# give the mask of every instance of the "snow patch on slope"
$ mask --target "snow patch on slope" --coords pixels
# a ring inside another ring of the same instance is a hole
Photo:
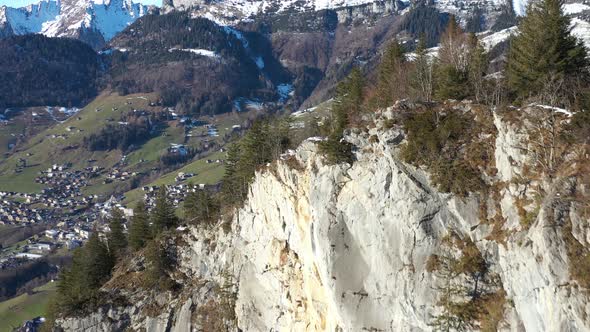
[[[585,21],[578,18],[573,18],[571,21],[572,30],[572,34],[583,41],[587,48],[590,46],[590,23]]]
[[[184,49],[172,48],[167,51],[171,52],[178,51],[187,52],[203,56],[214,58],[220,58],[222,57],[213,51],[202,49]]]
[[[489,51],[497,45],[509,39],[513,35],[515,35],[518,31],[517,27],[512,27],[505,29],[492,34],[486,36],[480,39],[482,44],[487,51]]]
[[[573,3],[569,4],[565,4],[563,5],[563,9],[565,14],[570,15],[577,14],[587,10],[590,10],[590,6],[584,4],[578,3]]]

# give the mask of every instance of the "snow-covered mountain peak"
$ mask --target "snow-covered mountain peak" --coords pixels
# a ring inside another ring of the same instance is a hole
[[[0,8],[0,37],[2,29],[7,34],[16,34],[39,33],[52,37],[79,37],[98,47],[140,17],[151,11],[154,7],[147,6],[128,0],[42,0],[38,3],[19,8],[4,7]]]

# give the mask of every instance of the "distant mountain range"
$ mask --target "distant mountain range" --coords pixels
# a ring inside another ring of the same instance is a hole
[[[119,32],[143,15],[158,11],[157,7],[144,5],[128,0],[41,0],[39,3],[20,8],[13,8],[5,6],[0,7],[0,36],[20,35],[30,33],[40,33],[50,37],[72,37],[80,39],[97,48],[101,47]]]

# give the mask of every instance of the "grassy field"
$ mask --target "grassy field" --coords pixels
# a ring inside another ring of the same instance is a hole
[[[43,286],[36,288],[34,294],[30,295],[25,294],[0,303],[0,332],[10,332],[16,327],[21,326],[24,321],[30,319],[40,316],[44,316],[46,312],[48,302],[50,298],[56,291],[56,282],[51,283],[51,282]]]
[[[18,135],[24,134],[24,122],[20,121],[14,121],[13,123],[7,124],[0,124],[0,156],[4,154],[4,153],[8,151],[8,145],[15,142]]]
[[[39,192],[44,186],[35,183],[34,180],[38,173],[54,164],[72,163],[72,169],[81,169],[92,164],[110,169],[124,157],[119,150],[90,152],[83,147],[83,139],[92,133],[97,132],[107,124],[109,120],[118,121],[122,113],[137,109],[143,109],[153,111],[163,111],[161,107],[150,107],[150,100],[155,100],[157,96],[150,94],[141,94],[122,96],[111,94],[105,94],[98,97],[78,113],[65,121],[54,125],[29,139],[27,143],[19,146],[18,151],[6,158],[0,157],[0,190],[22,192]],[[232,130],[232,126],[239,125],[256,116],[256,111],[222,114],[212,117],[203,117],[199,119],[202,123],[217,125],[219,137],[208,137],[204,126],[196,127],[191,131],[192,137],[185,138],[184,128],[176,121],[169,121],[161,134],[149,140],[138,149],[130,153],[126,158],[127,165],[124,170],[149,174],[148,178],[157,176],[149,171],[159,165],[159,159],[171,143],[185,144],[189,147],[198,147],[204,144],[214,142],[219,146],[224,145],[224,136]],[[165,176],[158,183],[169,182],[179,171],[197,173],[197,177],[191,180],[200,183],[216,183],[224,173],[219,164],[205,165],[203,159]],[[110,195],[115,192],[126,192],[130,186],[129,180],[125,182],[114,181],[108,184],[103,183],[103,178],[92,179],[92,186],[83,189],[86,194]],[[28,166],[16,173],[16,166],[21,158],[26,160]],[[212,156],[205,159],[218,159],[220,156]],[[91,159],[96,160],[94,164],[87,163]]]
[[[87,160],[96,158],[98,166],[111,167],[120,160],[122,154],[118,151],[100,152],[90,152],[82,147],[83,138],[92,133],[97,132],[108,123],[108,119],[119,120],[122,113],[135,109],[144,109],[151,110],[155,108],[149,106],[149,98],[155,97],[149,94],[143,95],[118,96],[114,95],[101,95],[75,115],[64,122],[58,123],[34,136],[24,145],[19,147],[18,151],[4,160],[0,160],[0,190],[24,192],[38,192],[42,187],[34,183],[34,179],[40,170],[44,170],[55,163],[72,163],[76,170],[87,166]],[[25,159],[29,166],[19,173],[15,173],[15,166],[20,158]],[[65,150],[63,149],[70,146],[79,146],[78,148]],[[113,107],[119,110],[113,111]]]
[[[195,176],[178,183],[195,184],[215,184],[222,180],[225,170],[224,164],[216,163],[207,163],[207,159],[215,160],[218,159],[225,160],[226,153],[216,152],[204,158],[191,163],[179,169],[164,175],[160,177],[156,180],[148,184],[150,186],[170,185],[176,183],[175,178],[179,172],[190,173],[194,173]],[[142,198],[143,192],[141,188],[138,188],[126,193],[124,203],[134,205]]]

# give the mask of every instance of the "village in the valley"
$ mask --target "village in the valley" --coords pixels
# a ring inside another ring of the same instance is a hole
[[[43,188],[38,192],[0,191],[0,226],[34,227],[34,235],[10,247],[0,248],[0,269],[11,268],[26,261],[39,259],[60,250],[68,251],[82,246],[93,231],[103,234],[109,231],[107,221],[112,209],[119,209],[129,220],[133,215],[133,202],[126,200],[125,194],[90,194],[88,189],[99,185],[128,184],[150,172],[157,172],[160,168],[153,167],[147,171],[129,170],[126,154],[112,167],[108,168],[97,165],[96,160],[85,160],[86,168],[74,167],[71,163],[55,164],[37,173],[33,181]],[[203,154],[202,163],[223,167],[224,159],[220,157],[225,151],[221,144],[209,141],[220,136],[218,128],[212,124],[198,124],[200,130],[198,136],[194,131],[198,121],[179,116],[172,110],[167,110],[170,114],[170,119],[184,129],[185,141],[190,138],[203,140],[207,149]],[[185,172],[180,169],[171,173],[175,176],[171,184],[166,184],[167,193],[171,202],[176,207],[180,207],[188,191],[211,186],[191,181],[197,174],[193,172]],[[160,185],[134,185],[136,193],[135,201],[144,200],[148,209],[153,208]],[[184,157],[191,153],[191,147],[181,143],[170,143],[162,154]],[[28,169],[27,158],[20,158],[15,165],[14,174],[18,174]],[[232,133],[240,130],[241,126],[236,124],[227,128],[226,132]],[[83,131],[72,126],[67,126],[67,132]],[[60,135],[54,135],[45,139],[56,139]],[[3,117],[4,125],[9,122]],[[70,149],[80,148],[75,146]]]

